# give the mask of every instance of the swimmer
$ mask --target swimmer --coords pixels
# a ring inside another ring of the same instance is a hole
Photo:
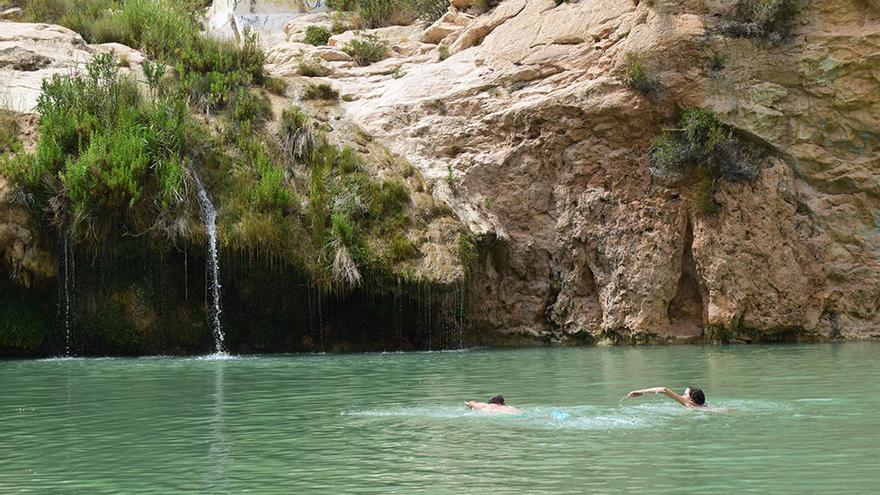
[[[511,414],[519,412],[519,409],[506,405],[504,398],[500,395],[496,395],[491,397],[487,403],[472,401],[465,402],[466,406],[471,409],[487,412]]]
[[[632,391],[627,394],[626,398],[632,398],[641,396],[645,394],[664,394],[687,408],[706,407],[704,392],[700,388],[692,387],[687,387],[682,395],[678,394],[666,387],[656,387],[652,388]]]

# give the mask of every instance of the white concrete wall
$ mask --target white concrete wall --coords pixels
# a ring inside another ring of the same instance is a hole
[[[264,42],[283,38],[282,27],[292,19],[301,15],[326,11],[325,0],[214,0],[207,18],[207,29],[210,34],[221,37],[238,36],[244,28],[248,27],[256,31]]]

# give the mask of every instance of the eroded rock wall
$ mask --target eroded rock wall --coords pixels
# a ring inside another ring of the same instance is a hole
[[[720,337],[746,339],[868,337],[880,334],[880,230],[878,224],[880,65],[880,10],[861,0],[810,2],[790,37],[780,41],[729,38],[716,33],[715,26],[730,14],[734,2],[600,0],[557,5],[551,0],[508,0],[482,16],[454,9],[430,28],[379,32],[391,42],[390,58],[366,68],[324,56],[334,73],[327,79],[352,98],[342,105],[344,116],[411,161],[432,181],[434,195],[445,201],[483,242],[484,254],[472,278],[477,339],[485,342],[540,341],[695,341]],[[720,118],[771,149],[758,181],[739,184],[722,183],[714,199],[721,211],[711,217],[694,212],[682,190],[659,183],[647,172],[650,141],[664,128],[670,127],[679,108],[710,107]],[[626,57],[631,51],[642,54],[660,86],[656,94],[645,96],[625,84]],[[268,59],[281,74],[291,75],[290,57],[313,49],[295,42],[308,17],[288,24],[289,49],[277,48]]]

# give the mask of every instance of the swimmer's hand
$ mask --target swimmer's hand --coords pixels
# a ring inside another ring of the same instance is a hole
[[[639,391],[631,391],[633,392],[629,392],[626,396],[626,398],[632,398],[639,397],[643,395],[643,392]]]

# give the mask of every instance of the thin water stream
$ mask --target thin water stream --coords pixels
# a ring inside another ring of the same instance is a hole
[[[880,396],[880,343],[827,345],[650,347],[646,348],[550,348],[503,351],[477,350],[453,352],[206,358],[78,359],[0,362],[0,493],[334,493],[677,494],[876,494]],[[681,388],[691,384],[703,387],[711,404],[727,412],[686,410],[660,397],[620,400],[629,389],[659,385]],[[523,411],[514,416],[492,416],[465,409],[463,400],[485,398],[499,392]]]
[[[212,307],[211,315],[213,336],[215,345],[215,352],[219,355],[225,354],[224,335],[221,323],[221,314],[220,295],[221,287],[219,279],[220,274],[217,247],[216,210],[198,174],[193,170],[193,175],[197,188],[197,195],[203,220],[209,240],[208,251],[208,268],[210,272]]]

